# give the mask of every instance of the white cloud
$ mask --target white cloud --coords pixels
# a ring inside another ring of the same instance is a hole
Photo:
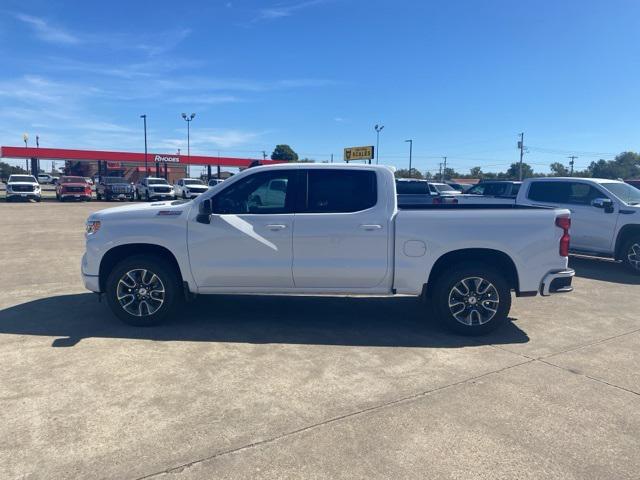
[[[260,9],[257,16],[253,20],[254,23],[262,20],[271,20],[290,16],[300,10],[327,2],[327,0],[310,0],[291,4],[277,4],[271,7]]]
[[[80,42],[79,38],[72,34],[61,28],[52,26],[45,20],[39,17],[25,14],[15,14],[16,18],[30,26],[35,32],[37,37],[44,41],[51,43],[71,45],[72,44],[76,44]]]

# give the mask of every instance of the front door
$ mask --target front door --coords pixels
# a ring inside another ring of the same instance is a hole
[[[199,287],[209,288],[235,287],[284,289],[293,287],[292,262],[293,205],[295,198],[294,175],[289,170],[274,170],[269,172],[259,172],[232,183],[212,198],[212,213],[209,224],[202,224],[192,220],[189,225],[188,245],[192,272]]]
[[[385,280],[388,270],[389,220],[383,195],[379,195],[376,170],[309,169],[304,173],[302,184],[307,183],[306,194],[295,217],[293,244],[293,274],[296,288],[353,289],[375,287]]]

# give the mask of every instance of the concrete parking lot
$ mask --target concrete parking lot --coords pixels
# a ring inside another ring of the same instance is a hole
[[[415,299],[228,296],[201,298],[164,326],[141,330],[120,324],[94,295],[84,291],[79,277],[84,221],[90,212],[110,205],[103,203],[0,203],[0,478],[195,478],[448,478],[636,479],[640,468],[640,280],[612,262],[574,258],[576,292],[561,297],[515,299],[509,326],[487,337],[470,339],[447,334],[431,321],[423,306]]]

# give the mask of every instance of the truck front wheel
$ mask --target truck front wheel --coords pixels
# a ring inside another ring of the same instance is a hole
[[[460,264],[448,269],[437,279],[434,290],[433,301],[436,314],[440,322],[453,331],[466,335],[480,335],[488,333],[506,323],[511,304],[511,294],[509,286],[503,275],[486,264]]]
[[[167,318],[175,309],[181,298],[180,293],[180,284],[177,273],[172,265],[158,257],[146,255],[137,255],[128,258],[117,264],[108,276],[106,283],[106,295],[108,304],[113,313],[125,323],[136,326],[150,326],[158,324]]]
[[[640,236],[637,236],[628,240],[623,246],[622,255],[622,259],[625,264],[631,271],[635,273],[640,275]]]

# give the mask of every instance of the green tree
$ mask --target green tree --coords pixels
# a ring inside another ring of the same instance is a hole
[[[561,163],[559,162],[555,162],[550,165],[551,173],[552,171],[552,176],[564,177],[569,176],[569,170]]]
[[[517,180],[519,177],[520,166],[519,162],[514,162],[516,163],[512,163],[508,170],[505,173],[505,177],[508,178]],[[533,168],[527,163],[523,162],[522,167],[522,179],[533,177],[534,173]]]
[[[13,174],[29,174],[26,170],[18,166],[13,166],[5,162],[0,162],[0,179],[8,179],[9,176]]]
[[[479,166],[475,166],[477,167],[472,167],[470,170],[470,177],[473,178],[482,178],[483,176],[482,168]]]
[[[398,178],[411,178],[422,179],[424,178],[422,173],[418,170],[414,169],[410,172],[409,173],[409,169],[399,169],[395,171],[395,177]]]
[[[271,160],[277,160],[290,162],[294,162],[298,161],[298,155],[289,145],[285,144],[278,144],[271,155]]]
[[[623,152],[614,159],[609,161],[601,159],[596,162],[592,162],[588,168],[591,175],[596,178],[605,178],[614,179],[621,178],[623,179],[637,177],[640,173],[640,155],[634,152]]]

